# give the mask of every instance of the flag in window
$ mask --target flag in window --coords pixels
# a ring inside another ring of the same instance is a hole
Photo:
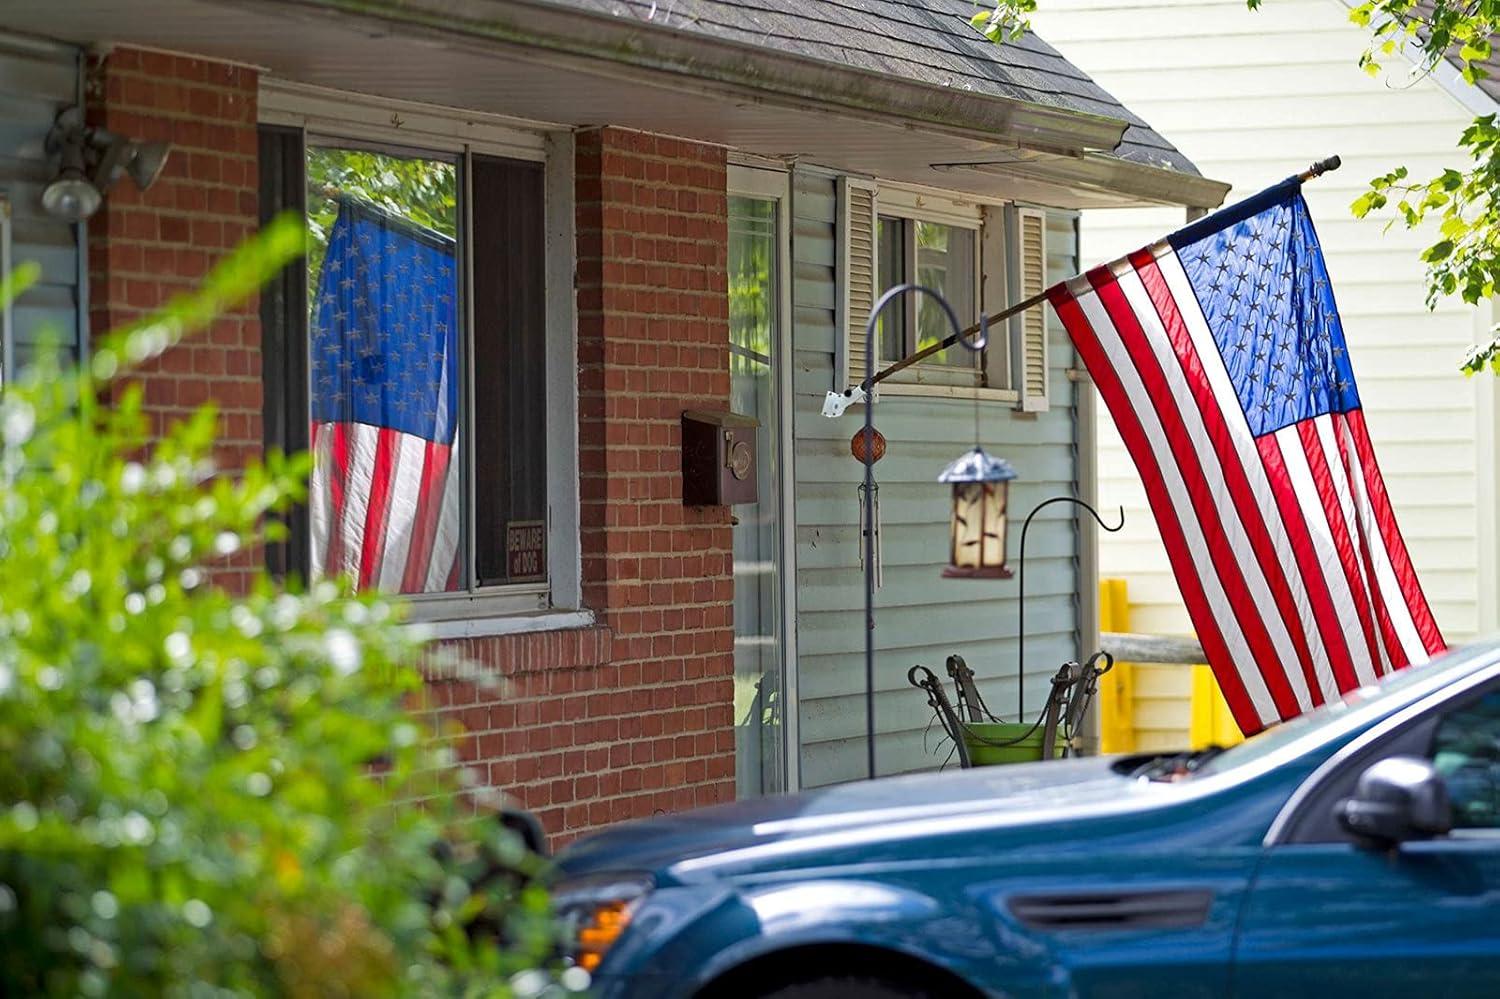
[[[1110,412],[1139,471],[1194,627],[1238,724],[1247,734],[1315,707],[1399,668],[1424,661],[1445,647],[1403,542],[1374,456],[1321,248],[1296,177],[1137,252],[1054,287],[1048,293]]]
[[[347,197],[341,198],[319,278],[310,339],[311,444],[314,461],[309,496],[313,577],[347,574],[361,587],[408,593],[453,590],[459,585],[458,352],[454,240]]]

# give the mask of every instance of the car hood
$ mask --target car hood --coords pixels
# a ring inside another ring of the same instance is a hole
[[[1111,770],[1111,759],[1094,757],[860,781],[791,795],[768,796],[620,825],[580,841],[560,856],[558,864],[567,877],[606,870],[658,871],[687,860],[763,844],[882,828],[905,829],[910,822],[933,819],[1014,818],[1018,822],[1058,821],[1131,798],[1163,792],[1167,786],[1132,780]]]

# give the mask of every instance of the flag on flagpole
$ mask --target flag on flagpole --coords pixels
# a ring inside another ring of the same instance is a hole
[[[457,420],[458,354],[454,241],[354,199],[341,198],[319,278],[310,339],[311,448],[314,462],[309,489],[313,578],[346,573],[362,587],[407,593],[451,590],[457,588],[460,521]]]
[[[1408,556],[1371,446],[1328,274],[1298,178],[1291,179],[1174,233],[1162,241],[1048,290],[1048,294],[1101,394],[1138,469],[1193,625],[1239,727],[1248,734],[1311,709],[1394,670],[1426,660],[1445,646]]]

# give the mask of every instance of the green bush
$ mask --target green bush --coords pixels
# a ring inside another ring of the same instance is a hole
[[[210,461],[216,416],[207,408],[152,442],[129,373],[253,290],[304,249],[301,223],[281,219],[219,268],[201,291],[175,302],[160,315],[102,340],[85,370],[72,371],[46,355],[0,394],[0,995],[505,995],[513,979],[528,992],[557,990],[541,963],[552,942],[545,895],[529,883],[525,852],[476,803],[433,726],[408,710],[419,694],[420,638],[399,623],[399,605],[331,582],[288,591],[262,578],[241,598],[212,585],[211,568],[226,556],[279,536],[274,514],[303,495],[307,461],[278,455],[231,475],[215,475]]]

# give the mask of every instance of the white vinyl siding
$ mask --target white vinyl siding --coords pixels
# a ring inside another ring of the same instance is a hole
[[[858,487],[863,469],[849,452],[849,440],[863,423],[857,406],[836,421],[818,415],[838,359],[843,293],[836,279],[842,254],[838,180],[822,170],[798,169],[792,176],[792,229],[797,647],[802,785],[815,787],[865,776],[863,582],[860,567]],[[934,769],[942,762],[924,695],[907,684],[906,671],[917,662],[944,676],[945,656],[960,653],[976,671],[991,709],[1008,717],[1015,715],[1018,580],[967,581],[940,578],[948,553],[949,492],[935,480],[942,468],[974,443],[974,399],[902,396],[890,391],[875,408],[875,423],[890,443],[875,471],[880,490],[885,585],[876,594],[877,764],[881,774]],[[1075,358],[1061,325],[1048,315],[1049,361],[1047,376],[1052,408],[1046,413],[1020,413],[1008,398],[980,402],[981,437],[987,450],[1012,461],[1021,477],[1012,487],[1010,552],[1014,566],[1021,518],[1042,499],[1075,491],[1078,476],[1072,384],[1065,373]],[[1068,508],[1056,504],[1037,517],[1028,544],[1026,713],[1036,717],[1058,665],[1079,655],[1079,561],[1077,520]],[[1076,267],[1075,216],[1054,211],[1047,214],[1047,268],[1052,281],[1071,276]]]
[[[1476,311],[1452,299],[1427,312],[1419,251],[1432,239],[1397,227],[1383,233],[1386,219],[1355,220],[1347,207],[1373,176],[1404,163],[1419,177],[1455,164],[1454,143],[1471,116],[1434,81],[1370,79],[1355,64],[1369,36],[1348,20],[1348,6],[1338,0],[1284,0],[1250,13],[1242,1],[1047,0],[1035,21],[1037,30],[1063,54],[1174,142],[1208,176],[1234,183],[1228,202],[1236,201],[1334,152],[1343,156],[1343,168],[1305,187],[1328,262],[1376,452],[1415,565],[1445,635],[1451,641],[1496,626],[1494,600],[1480,597],[1482,580],[1493,591],[1494,527],[1480,497],[1493,496],[1494,458],[1475,443],[1495,431],[1480,425],[1479,384],[1460,376],[1455,365],[1475,329]],[[1115,430],[1100,406],[1098,471],[1100,506],[1126,505],[1126,530],[1100,539],[1100,575],[1129,580],[1133,631],[1184,632],[1190,627],[1138,479]],[[1184,223],[1179,209],[1085,212],[1081,256],[1087,267],[1138,248]]]

